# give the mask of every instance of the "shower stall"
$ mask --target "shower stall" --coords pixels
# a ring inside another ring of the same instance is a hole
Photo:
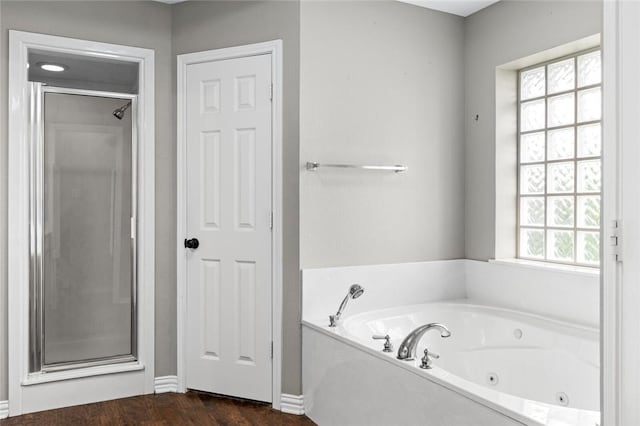
[[[136,125],[132,117],[136,110],[136,95],[83,89],[56,87],[32,81],[31,90],[30,245],[31,260],[30,289],[30,372],[47,372],[99,365],[133,361],[137,360],[136,321]]]
[[[9,415],[15,415],[154,392],[155,207],[154,52],[150,49],[9,30],[8,227],[8,377]]]

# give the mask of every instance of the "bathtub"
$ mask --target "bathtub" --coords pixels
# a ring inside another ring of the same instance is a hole
[[[548,425],[595,426],[600,423],[599,404],[599,335],[597,329],[554,320],[531,314],[462,301],[429,303],[375,310],[345,317],[337,328],[328,328],[326,319],[303,320],[303,386],[306,414],[321,425],[453,425]],[[396,359],[396,351],[403,338],[416,327],[431,322],[439,322],[448,326],[453,335],[443,340],[437,331],[428,331],[419,343],[416,360],[404,361]],[[440,355],[429,371],[418,368],[425,347]],[[370,339],[373,334],[389,334],[395,349],[390,353],[382,352],[383,341]]]

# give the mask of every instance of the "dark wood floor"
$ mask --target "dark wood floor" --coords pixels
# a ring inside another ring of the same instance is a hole
[[[270,405],[255,402],[239,400],[192,392],[184,394],[169,393],[141,396],[36,413],[0,420],[0,426],[12,426],[21,425],[37,426],[112,425],[232,425],[280,425],[284,426],[315,425],[308,417],[285,414],[271,409]]]

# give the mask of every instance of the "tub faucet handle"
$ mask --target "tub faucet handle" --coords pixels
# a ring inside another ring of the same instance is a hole
[[[392,352],[393,350],[393,346],[391,342],[390,341],[390,337],[387,333],[387,335],[374,335],[373,334],[372,339],[376,340],[380,340],[384,339],[385,341],[383,349],[383,352]]]
[[[422,357],[421,362],[420,368],[425,369],[431,369],[432,361],[432,359],[439,359],[440,357],[441,356],[436,353],[432,352],[426,348],[425,347],[423,359]]]

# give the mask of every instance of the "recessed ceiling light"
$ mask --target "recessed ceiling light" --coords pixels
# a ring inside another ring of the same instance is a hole
[[[67,66],[62,64],[48,63],[38,63],[37,66],[42,69],[46,71],[55,72],[61,72],[67,70],[68,68]]]

